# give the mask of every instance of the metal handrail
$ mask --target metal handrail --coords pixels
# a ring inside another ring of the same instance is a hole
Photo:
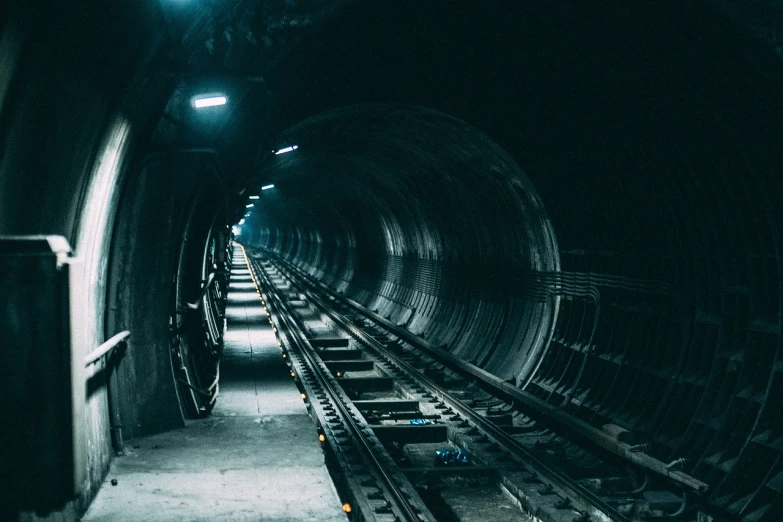
[[[204,296],[208,290],[215,277],[216,272],[211,272],[208,277],[203,287],[200,295],[197,300],[193,303],[185,303],[189,309],[196,310],[201,306],[202,300]]]
[[[85,356],[84,360],[85,368],[97,362],[102,357],[110,352],[119,345],[125,342],[129,337],[131,333],[126,330],[115,335],[103,343],[94,350]]]
[[[330,397],[332,402],[343,418],[347,427],[353,432],[355,438],[366,453],[366,457],[373,465],[406,520],[419,521],[428,519],[419,515],[410,502],[409,497],[390,474],[387,466],[380,461],[358,421],[354,419],[350,410],[344,403],[342,395],[332,378],[326,378],[331,375],[324,370],[325,366],[314,357],[312,346],[299,325],[291,319],[291,314],[286,303],[282,301],[265,273],[259,269],[256,274],[263,278],[265,285],[270,289],[270,293],[285,313],[280,315],[272,311],[272,317],[276,318],[278,323],[286,326],[293,334],[291,340],[293,345],[297,347],[300,353],[308,362],[321,387]],[[261,297],[268,297],[263,292]]]

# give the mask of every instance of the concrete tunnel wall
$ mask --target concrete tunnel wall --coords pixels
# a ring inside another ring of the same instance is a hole
[[[246,228],[253,243],[272,249],[363,302],[460,355],[596,426],[612,421],[633,431],[661,461],[687,458],[684,469],[714,486],[710,497],[719,506],[752,520],[781,508],[783,364],[781,340],[781,199],[783,116],[781,64],[771,51],[698,2],[603,6],[486,3],[461,13],[439,3],[397,2],[339,6],[264,71],[264,93],[249,97],[223,135],[213,139],[208,128],[186,129],[183,146],[215,146],[229,166],[232,194],[247,186],[249,171],[259,183],[275,182]],[[197,292],[200,281],[177,282],[188,229],[204,239],[206,227],[188,216],[217,213],[214,165],[209,156],[162,152],[154,146],[163,121],[177,129],[167,112],[189,65],[201,63],[185,46],[198,38],[199,26],[172,45],[160,6],[155,2],[83,3],[79,9],[24,2],[0,5],[0,234],[63,234],[88,262],[81,310],[88,350],[119,329],[129,328],[135,337],[120,369],[118,407],[129,437],[179,426],[185,412],[171,366],[170,312]],[[104,474],[111,454],[107,394],[99,384],[89,398],[87,479],[78,498],[58,512],[67,521],[84,509]],[[255,163],[259,149],[302,138],[297,154]],[[104,207],[86,205],[104,164],[113,164]],[[105,155],[123,120],[128,131],[121,159]],[[208,7],[195,7],[200,25],[211,19]],[[201,47],[211,66],[220,57]],[[231,63],[242,62],[236,40]],[[80,242],[88,228],[98,235]]]
[[[196,261],[183,261],[200,266],[205,241],[214,222],[225,223],[225,202],[213,171],[218,168],[209,154],[189,154],[152,148],[151,136],[176,83],[173,73],[166,68],[165,29],[159,9],[152,3],[124,3],[107,10],[86,4],[76,11],[66,4],[50,5],[28,2],[23,5],[3,4],[0,14],[0,235],[58,234],[67,238],[79,263],[71,267],[76,288],[71,325],[80,329],[82,342],[72,347],[78,360],[114,334],[127,328],[132,334],[127,353],[111,376],[113,382],[110,406],[105,367],[100,364],[87,368],[83,441],[85,461],[79,462],[85,477],[75,497],[65,498],[58,492],[40,491],[3,464],[2,520],[76,520],[84,511],[103,481],[113,454],[111,426],[121,427],[125,438],[181,426],[189,413],[180,402],[172,368],[170,316],[177,305],[198,295],[201,276],[177,283],[180,257],[190,239],[199,255]],[[35,357],[47,357],[47,351],[61,348],[12,345],[0,350],[35,350]],[[17,396],[9,414],[26,415],[25,396]],[[59,470],[38,469],[35,475],[57,474]],[[13,449],[3,442],[4,461]],[[40,316],[41,328],[52,327]]]
[[[24,9],[12,10],[8,7],[2,30],[3,53],[2,96],[2,130],[0,136],[0,234],[61,234],[76,250],[81,230],[89,225],[85,211],[85,201],[106,140],[114,123],[121,120],[131,135],[120,164],[109,167],[113,176],[121,176],[127,156],[132,153],[139,137],[151,123],[150,114],[159,102],[160,90],[153,83],[142,87],[132,80],[148,66],[159,40],[151,30],[143,40],[146,44],[116,52],[124,38],[130,38],[130,34],[119,30],[111,35],[99,30],[85,34],[73,52],[65,52],[59,42],[83,28],[85,22],[62,6],[52,9],[46,17],[31,3]],[[55,509],[67,518],[84,509],[100,485],[112,455],[106,389],[99,386],[86,397],[86,482],[81,487],[82,495],[73,503]],[[82,321],[87,325],[86,344],[79,347],[83,356],[107,338],[103,329],[103,296],[106,279],[106,242],[111,233],[110,222],[101,237],[88,238],[84,250],[97,248],[105,263],[84,278]],[[95,13],[95,18],[108,17],[103,22],[119,27],[118,19],[144,15],[119,9],[111,15]],[[26,494],[27,485],[11,480],[4,485],[15,485]],[[148,107],[146,111],[128,111],[133,103]],[[109,217],[110,210],[97,211],[101,220]],[[37,347],[45,358],[48,347]],[[116,199],[105,202],[110,207],[116,206]],[[89,283],[96,276],[98,286]],[[16,397],[22,405],[25,397]],[[4,501],[3,510],[9,507]]]

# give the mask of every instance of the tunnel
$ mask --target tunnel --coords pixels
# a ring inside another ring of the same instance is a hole
[[[783,256],[781,252],[783,185],[783,90],[783,10],[772,1],[497,2],[289,0],[84,2],[10,2],[0,5],[0,319],[3,331],[1,375],[4,417],[0,519],[80,521],[127,441],[175,430],[209,417],[218,405],[225,331],[225,296],[233,272],[231,254],[269,260],[366,310],[479,373],[523,392],[560,422],[590,430],[615,429],[639,442],[644,454],[706,485],[697,495],[701,520],[779,521],[783,519]],[[120,332],[130,332],[108,363],[81,363]]]

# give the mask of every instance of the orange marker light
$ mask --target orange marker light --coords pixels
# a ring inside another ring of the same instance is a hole
[[[342,505],[344,512],[349,513],[352,511],[350,504],[346,503]]]
[[[339,372],[336,372],[336,376],[339,377],[341,376],[341,372],[337,371]]]
[[[284,352],[282,355],[283,358],[286,358],[287,356]]]
[[[318,438],[320,442],[325,442],[326,438],[324,434],[319,434],[319,436]]]
[[[291,377],[295,377],[296,376],[295,372],[291,372],[290,375],[291,373]]]
[[[301,397],[303,400],[306,399],[306,395],[307,394],[303,393],[302,392]]]

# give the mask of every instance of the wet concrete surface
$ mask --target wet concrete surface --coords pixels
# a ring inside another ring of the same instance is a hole
[[[327,471],[315,428],[307,413],[299,392],[292,380],[239,249],[237,248],[228,296],[226,344],[221,367],[220,396],[210,418],[190,422],[182,429],[126,442],[126,455],[114,458],[109,475],[83,520],[88,522],[109,521],[304,521],[346,521]]]

